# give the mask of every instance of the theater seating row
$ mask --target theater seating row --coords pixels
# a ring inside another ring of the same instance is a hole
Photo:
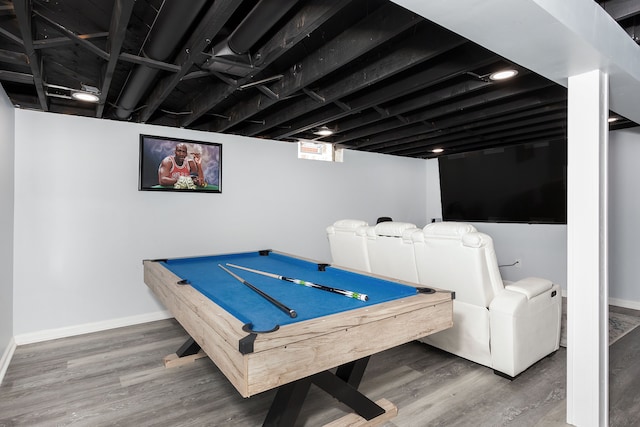
[[[326,228],[334,264],[421,285],[455,291],[453,328],[422,338],[423,342],[491,368],[498,374],[509,377],[515,377],[536,362],[559,349],[561,313],[561,294],[559,286],[546,279],[532,277],[513,282],[502,281],[491,237],[479,231],[471,224],[455,222],[437,222],[418,229],[415,224],[400,222],[383,222],[370,226],[363,220],[344,219]]]

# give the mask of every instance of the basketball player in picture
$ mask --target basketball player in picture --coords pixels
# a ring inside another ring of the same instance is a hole
[[[192,153],[192,158],[187,158],[188,152],[186,144],[182,143],[178,143],[175,148],[175,154],[164,158],[160,164],[158,171],[158,180],[160,185],[167,186],[175,186],[182,177],[190,177],[196,186],[206,186],[202,165],[202,159],[199,152]]]

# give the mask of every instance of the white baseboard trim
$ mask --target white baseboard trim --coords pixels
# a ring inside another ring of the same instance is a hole
[[[10,362],[17,346],[14,338],[12,337],[9,342],[0,360],[0,384],[2,383]]]
[[[640,301],[636,301],[626,300],[615,298],[609,298],[609,305],[625,308],[632,309],[640,311]],[[564,289],[562,289],[562,296],[567,298],[567,291]]]
[[[619,307],[627,308],[636,310],[640,310],[640,302],[636,301],[632,301],[614,298],[609,298],[609,304],[612,305]]]
[[[171,318],[173,317],[167,310],[157,312],[104,321],[54,329],[46,330],[30,333],[16,335],[14,338],[16,346],[40,342],[79,335],[111,329]]]

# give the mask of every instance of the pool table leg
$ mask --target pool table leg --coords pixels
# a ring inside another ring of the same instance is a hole
[[[193,338],[189,337],[185,343],[176,351],[177,357],[182,357],[196,354],[200,351],[201,347]]]
[[[184,365],[185,364],[193,362],[198,359],[203,358],[208,356],[201,349],[200,345],[195,342],[191,337],[174,353],[168,355],[163,358],[164,367],[170,368]]]
[[[386,410],[357,390],[369,360],[369,356],[338,367],[335,374],[329,371],[325,371],[297,381],[281,386],[278,390],[263,425],[265,427],[277,426],[282,427],[293,426],[298,416],[312,382],[335,398],[351,408],[359,415],[368,421],[385,413]]]
[[[279,387],[262,427],[293,427],[301,409],[310,387],[311,383],[310,376]]]
[[[352,386],[358,388],[362,379],[370,358],[368,355],[367,357],[341,365],[336,372],[336,376]]]

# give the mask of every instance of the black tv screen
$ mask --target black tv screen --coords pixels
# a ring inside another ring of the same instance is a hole
[[[535,223],[566,224],[566,186],[567,149],[566,140],[548,143],[527,144],[439,157],[440,187],[444,221]]]

